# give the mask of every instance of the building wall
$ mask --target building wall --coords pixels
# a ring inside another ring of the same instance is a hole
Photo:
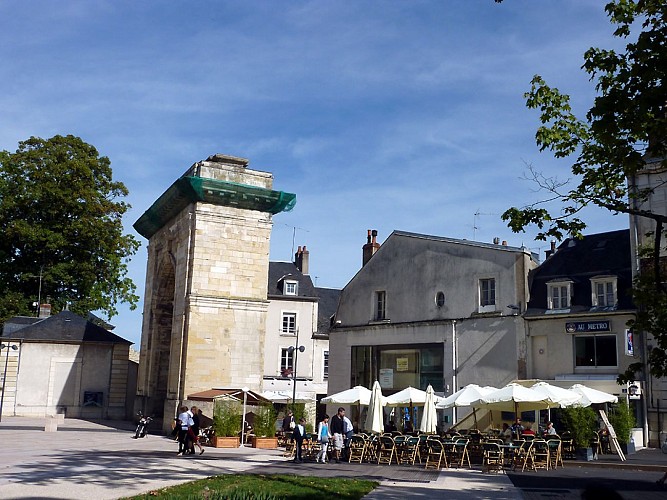
[[[617,375],[624,372],[630,364],[640,361],[638,345],[633,356],[625,355],[625,337],[626,323],[635,316],[628,314],[613,314],[601,316],[584,316],[574,317],[566,315],[556,315],[552,318],[526,321],[529,341],[532,348],[528,349],[529,363],[530,370],[527,377],[553,380],[564,375],[580,375],[583,379],[589,376],[597,376],[615,379]],[[569,322],[592,322],[606,320],[610,321],[610,332],[597,332],[601,335],[615,334],[616,340],[618,367],[616,368],[575,367],[574,338],[583,335],[590,336],[594,333],[567,333],[565,325]],[[537,341],[539,347],[532,347]]]
[[[13,414],[21,416],[42,416],[63,413],[69,417],[98,418],[124,418],[126,411],[125,386],[127,382],[127,368],[120,368],[123,351],[125,351],[125,367],[127,366],[127,346],[123,345],[114,353],[114,344],[58,344],[31,342],[23,342],[20,349],[15,404],[6,401],[4,410],[7,415],[13,405]],[[84,405],[86,392],[95,393],[102,392],[102,406]]]

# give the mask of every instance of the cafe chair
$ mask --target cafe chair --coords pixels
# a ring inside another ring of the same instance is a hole
[[[483,471],[488,472],[494,471],[495,472],[504,472],[503,465],[504,459],[503,452],[499,444],[495,443],[485,442],[483,445]]]

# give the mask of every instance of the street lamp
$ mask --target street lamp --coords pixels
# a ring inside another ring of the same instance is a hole
[[[3,377],[3,383],[2,394],[0,397],[0,421],[1,423],[3,411],[4,397],[6,389],[6,378],[7,374],[9,353],[9,349],[18,350],[18,346],[14,344],[6,344],[2,343],[4,344],[0,344],[0,350],[7,348],[6,358],[5,363]]]
[[[294,355],[293,378],[293,390],[292,405],[293,409],[295,404],[296,390],[297,365],[298,357],[298,352],[305,352],[305,346],[302,345],[297,347],[296,343],[295,345],[288,348],[288,352]]]

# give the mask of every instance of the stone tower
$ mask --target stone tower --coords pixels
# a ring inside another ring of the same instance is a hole
[[[293,208],[296,195],[272,190],[273,174],[247,169],[247,159],[217,154],[195,164],[180,178],[173,183],[133,225],[149,242],[137,394],[139,406],[146,414],[165,415],[164,427],[170,423],[178,404],[192,393],[217,387],[260,389],[263,374],[264,340],[267,306],[267,283],[272,215]]]

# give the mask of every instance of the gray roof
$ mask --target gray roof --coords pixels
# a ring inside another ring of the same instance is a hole
[[[336,312],[341,291],[340,289],[324,288],[315,287],[315,290],[319,299],[318,306],[318,319],[317,334],[327,334],[331,328],[331,318]]]
[[[311,279],[309,275],[305,275],[298,269],[294,263],[290,262],[269,262],[268,291],[268,296],[282,296],[286,298],[290,298],[290,296],[284,296],[283,291],[284,280],[292,280],[298,282],[297,297],[305,297],[316,298],[317,296]]]
[[[130,344],[133,343],[69,311],[64,311],[44,319],[37,318],[14,317],[5,322],[3,332],[3,338],[20,339],[28,341],[43,341],[72,343],[89,342],[123,343]]]

